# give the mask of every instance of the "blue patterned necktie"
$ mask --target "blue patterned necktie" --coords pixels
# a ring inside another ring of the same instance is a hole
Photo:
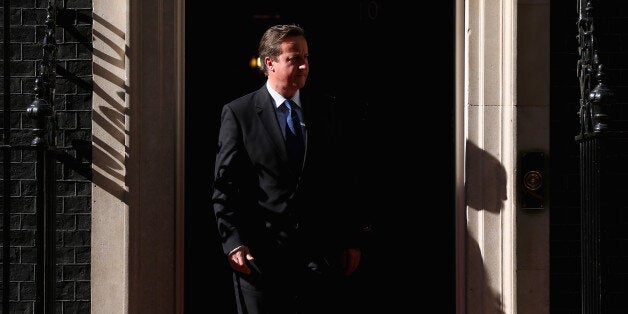
[[[288,99],[284,103],[288,110],[285,133],[286,139],[286,147],[291,166],[298,173],[300,173],[302,166],[305,149],[304,141],[301,129],[301,124],[300,119],[297,113],[296,105],[293,101]]]

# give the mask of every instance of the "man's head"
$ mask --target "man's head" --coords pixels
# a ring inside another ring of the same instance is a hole
[[[292,97],[296,91],[304,86],[308,75],[309,70],[308,55],[308,46],[303,29],[296,25],[277,25],[271,27],[265,32],[260,41],[259,50],[259,55],[261,62],[261,69],[268,78],[271,85],[274,89],[285,97]]]

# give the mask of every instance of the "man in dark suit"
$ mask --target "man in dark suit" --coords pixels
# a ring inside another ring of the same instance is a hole
[[[366,222],[358,215],[359,209],[353,204],[351,176],[354,170],[351,163],[352,142],[344,136],[342,118],[335,113],[335,97],[303,88],[309,73],[308,46],[303,29],[296,25],[276,25],[268,29],[260,39],[259,52],[262,70],[268,81],[258,90],[234,100],[223,107],[216,160],[212,203],[224,252],[233,271],[238,313],[329,313],[337,311],[347,292],[342,285],[358,268],[362,255],[359,245],[363,235],[369,231]]]

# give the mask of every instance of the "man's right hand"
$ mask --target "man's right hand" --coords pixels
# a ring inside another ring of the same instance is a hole
[[[242,273],[248,275],[251,273],[251,269],[247,265],[246,261],[253,261],[254,257],[250,254],[248,246],[242,245],[230,252],[228,260],[230,265],[234,270]]]

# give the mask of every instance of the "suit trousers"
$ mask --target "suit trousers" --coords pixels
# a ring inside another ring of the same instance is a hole
[[[346,304],[343,296],[347,290],[348,279],[342,275],[338,270],[330,268],[330,264],[323,258],[317,259],[301,259],[287,263],[285,259],[268,264],[258,260],[249,262],[252,273],[248,275],[234,272],[234,287],[238,313],[243,314],[304,314],[339,313]]]

